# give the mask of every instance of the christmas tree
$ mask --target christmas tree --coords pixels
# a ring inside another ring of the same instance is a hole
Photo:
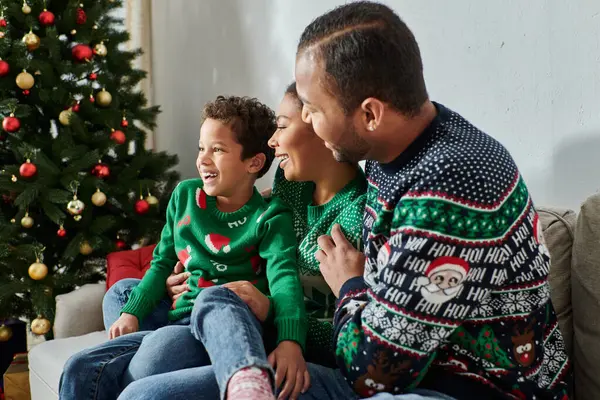
[[[165,211],[171,192],[179,177],[171,168],[177,164],[177,157],[145,149],[146,134],[154,128],[159,107],[147,107],[145,95],[135,88],[147,73],[133,67],[132,62],[142,51],[126,51],[119,46],[129,40],[129,34],[120,29],[123,23],[110,12],[122,5],[118,0],[5,0],[0,3],[0,117],[3,121],[0,139],[0,286],[0,340],[10,334],[1,322],[9,317],[32,318],[32,330],[37,334],[49,334],[54,316],[54,296],[70,291],[82,284],[104,279],[106,253],[156,241],[164,223]]]
[[[477,340],[461,326],[454,333],[450,339],[451,342],[459,344],[462,348],[470,350],[474,354],[491,363],[500,368],[510,368],[515,367],[507,355],[498,345],[498,341],[492,329],[487,324],[481,328]]]

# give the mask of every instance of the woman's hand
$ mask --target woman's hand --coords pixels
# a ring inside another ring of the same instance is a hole
[[[278,396],[278,400],[289,398],[293,400],[297,399],[300,394],[306,392],[310,386],[310,378],[302,352],[300,345],[292,341],[282,341],[272,353],[268,357],[269,362],[275,370],[275,384],[277,389],[281,388],[282,383],[286,381]]]
[[[109,339],[113,339],[126,334],[136,332],[139,330],[139,322],[137,317],[133,315],[127,313],[123,313],[115,323],[114,322],[109,331]]]
[[[187,283],[187,279],[189,278],[190,274],[189,272],[184,272],[184,267],[181,262],[177,262],[175,266],[172,274],[167,278],[166,285],[167,292],[170,299],[174,302],[185,292],[189,291],[189,287]]]
[[[270,300],[252,284],[247,281],[237,281],[225,284],[223,286],[231,290],[243,301],[247,304],[250,309],[259,320],[264,323],[267,318],[270,306]]]

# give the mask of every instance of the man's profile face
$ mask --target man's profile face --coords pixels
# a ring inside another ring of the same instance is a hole
[[[325,143],[332,152],[336,161],[358,162],[364,158],[368,150],[368,144],[360,137],[354,124],[354,118],[345,114],[337,98],[333,96],[326,90],[326,86],[328,77],[321,63],[315,56],[315,52],[309,49],[298,55],[296,62],[296,82],[298,94],[303,104],[302,118],[304,122],[312,124],[314,131]]]

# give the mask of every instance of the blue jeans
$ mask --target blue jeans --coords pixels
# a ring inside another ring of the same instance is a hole
[[[220,389],[213,393],[213,398],[224,395],[228,379],[240,369],[249,366],[255,366],[266,369],[273,375],[263,347],[260,323],[241,299],[227,288],[213,287],[202,291],[198,297],[189,320],[182,320],[172,324],[160,326],[161,323],[169,324],[166,316],[170,306],[170,302],[162,302],[152,315],[143,322],[143,329],[159,328],[155,331],[146,331],[125,335],[76,354],[67,361],[60,382],[59,397],[66,400],[105,399],[115,399],[123,389],[133,382],[159,374],[206,365],[213,361],[213,378]],[[125,280],[117,283],[107,292],[103,305],[105,325],[110,326],[119,315],[120,309],[139,280]]]
[[[139,380],[130,384],[122,393],[118,400],[187,400],[192,398],[198,400],[211,400],[217,398],[219,394],[219,389],[212,365],[182,370],[163,374]],[[311,378],[311,386],[307,392],[299,397],[300,400],[350,400],[359,399],[344,379],[340,371],[309,363],[307,365]],[[450,397],[436,392],[425,390],[415,390],[412,394],[394,395],[383,393],[378,394],[370,399],[383,400],[454,400]]]

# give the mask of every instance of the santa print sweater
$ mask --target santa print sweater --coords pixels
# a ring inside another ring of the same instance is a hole
[[[292,227],[292,213],[280,200],[274,199],[267,203],[255,189],[251,199],[241,208],[235,212],[225,213],[218,210],[215,197],[209,196],[202,190],[203,184],[202,179],[192,179],[181,182],[174,191],[168,206],[165,225],[159,242],[154,251],[151,266],[138,286],[133,290],[127,303],[121,311],[137,316],[139,320],[144,319],[165,296],[165,283],[178,260],[191,275],[188,281],[190,290],[177,299],[169,313],[169,319],[177,320],[189,314],[200,291],[205,288],[230,282],[243,280],[252,282],[262,292],[270,295],[272,312],[279,342],[285,340],[294,340],[304,348],[306,332],[305,311],[296,263],[296,242]]]
[[[549,296],[548,275],[550,260],[542,234],[540,222],[525,184],[509,153],[496,141],[477,129],[459,115],[436,103],[438,114],[431,124],[406,151],[390,164],[366,163],[366,173],[369,184],[363,234],[367,259],[364,277],[350,279],[342,287],[334,321],[337,362],[348,381],[360,396],[369,397],[378,392],[403,393],[416,387],[433,389],[459,399],[567,399],[570,365]]]
[[[318,248],[317,240],[319,236],[329,234],[334,224],[340,224],[342,231],[348,240],[358,249],[362,251],[362,223],[366,198],[367,183],[362,169],[358,168],[356,176],[325,205],[313,205],[314,182],[294,182],[286,180],[282,169],[278,168],[276,172],[273,187],[273,196],[279,198],[293,210],[293,225],[298,245],[298,268],[303,289],[307,316],[307,333],[305,357],[306,361],[328,366],[335,367],[333,340],[333,319],[335,308],[335,297],[320,272],[319,263],[314,256]]]

